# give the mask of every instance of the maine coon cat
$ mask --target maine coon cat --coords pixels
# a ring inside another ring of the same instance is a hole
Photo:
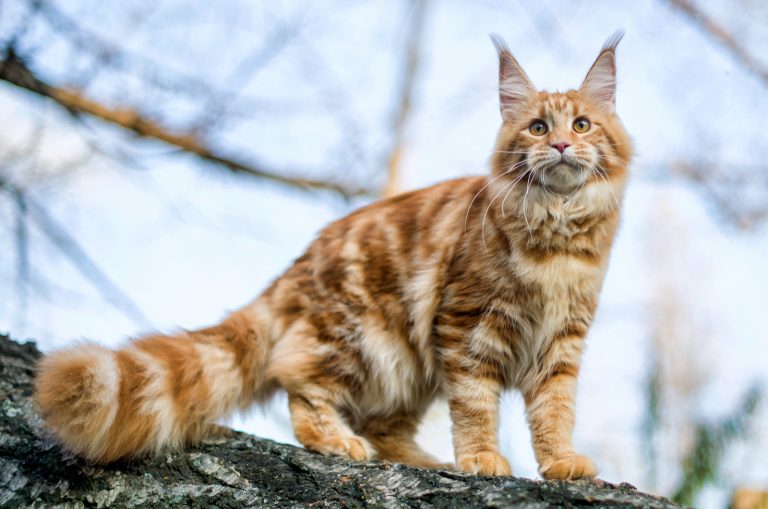
[[[215,326],[195,331],[139,338],[116,351],[89,343],[52,353],[40,362],[34,397],[48,427],[65,448],[95,462],[108,462],[194,443],[222,429],[212,423],[239,409],[267,399],[280,388],[287,391],[295,437],[309,450],[361,460],[372,459],[435,467],[437,462],[413,441],[422,414],[438,395],[448,398],[457,468],[483,475],[510,475],[510,463],[500,454],[497,433],[500,392],[514,387],[523,394],[539,471],[547,479],[573,479],[597,475],[593,462],[573,450],[574,398],[585,336],[593,318],[619,217],[631,146],[615,111],[617,34],[607,41],[579,89],[560,93],[538,92],[501,39],[493,39],[499,54],[499,96],[502,121],[488,176],[461,178],[383,200],[356,211],[326,227],[301,257],[254,301]]]

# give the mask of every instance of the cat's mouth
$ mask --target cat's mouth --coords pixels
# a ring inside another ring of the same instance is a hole
[[[539,177],[539,181],[546,189],[561,194],[569,194],[585,184],[588,176],[586,169],[579,165],[563,160],[561,160],[541,170]]]

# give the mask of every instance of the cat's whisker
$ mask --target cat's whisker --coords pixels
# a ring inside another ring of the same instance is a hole
[[[606,139],[600,142],[604,144],[605,144],[614,149],[618,148],[621,146],[619,144],[611,142],[610,140]]]
[[[485,224],[488,212],[489,212],[490,208],[497,198],[509,188],[510,190],[514,188],[516,184],[525,174],[524,172],[523,174],[510,183],[506,184],[493,198],[488,204],[485,209],[481,223],[481,237],[486,254],[487,252],[487,247],[485,237]],[[501,175],[505,175],[509,173],[526,163],[526,160],[521,160]],[[503,207],[503,200],[502,202],[502,209]]]
[[[616,194],[607,177],[607,173],[605,173],[605,170],[598,166],[594,167],[595,172],[604,182],[608,188],[611,194],[616,209],[620,209],[620,203],[618,198]]]
[[[481,237],[485,253],[488,253],[487,244],[485,238],[485,226],[487,215],[490,209],[494,202],[510,185],[514,186],[514,182],[505,185],[494,197],[488,204],[485,209],[481,223]]]
[[[484,245],[485,243],[484,227],[486,215],[491,205],[498,197],[502,193],[510,186],[507,183],[502,189],[490,202],[484,213],[481,229],[481,234]],[[517,169],[523,165],[528,161],[525,160],[521,160],[496,178],[492,182],[496,180],[500,177],[507,175],[513,171]],[[514,185],[526,174],[524,173],[512,182],[512,188],[514,188]],[[465,218],[465,236],[466,234],[467,224],[469,209]],[[503,201],[502,204],[503,207]]]
[[[620,159],[618,157],[600,152],[599,151],[596,155],[599,161],[600,160],[606,161],[608,162],[619,166],[623,166],[624,162]]]
[[[543,178],[540,182],[545,193],[548,197],[550,197],[554,196],[554,193],[550,192],[545,180]]]
[[[510,167],[506,173],[508,173],[521,167],[525,165],[529,162],[527,159],[522,159]]]
[[[620,158],[614,154],[611,154],[607,153],[601,149],[598,148],[597,156],[598,155],[602,157],[609,158],[613,159],[620,162]]]
[[[526,155],[530,152],[526,150],[512,150],[514,151],[506,150],[495,150],[491,152],[493,153],[510,154],[515,154],[519,155],[522,154]]]
[[[527,198],[530,190],[535,169],[532,168],[529,174],[526,190],[523,200],[523,214],[525,223],[529,233],[529,237],[532,237],[532,230],[529,222],[527,216]]]
[[[502,200],[501,205],[502,217],[506,219],[505,206],[507,198],[521,180],[526,176],[528,172],[523,173],[514,181],[512,186],[507,192]]]
[[[468,218],[472,207],[474,203],[480,194],[490,185],[497,180],[510,173],[514,170],[514,167],[500,174],[489,181],[474,195],[468,206],[467,211],[465,215],[464,228],[464,235],[466,236],[467,232],[467,228]]]
[[[598,161],[605,161],[612,164],[618,165],[622,165],[624,163],[614,156],[610,156],[598,155]]]

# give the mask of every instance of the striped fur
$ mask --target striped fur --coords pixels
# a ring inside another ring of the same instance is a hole
[[[142,338],[114,352],[90,343],[49,355],[40,363],[35,397],[46,423],[66,448],[96,462],[107,462],[195,442],[220,429],[212,423],[238,409],[269,398],[278,387],[287,390],[295,435],[310,450],[362,460],[372,458],[431,467],[437,463],[413,441],[418,424],[430,402],[440,394],[448,399],[452,421],[456,463],[464,471],[489,475],[510,475],[509,463],[500,454],[497,434],[499,395],[509,388],[520,389],[526,403],[534,450],[544,477],[569,479],[596,475],[593,462],[573,451],[574,396],[584,339],[593,317],[617,226],[631,145],[611,106],[596,103],[616,96],[604,87],[615,86],[614,44],[604,48],[594,67],[601,76],[588,76],[584,83],[600,87],[559,93],[537,92],[501,41],[496,41],[500,54],[500,94],[504,120],[499,133],[490,176],[457,179],[374,203],[326,227],[303,255],[256,300],[218,325],[204,330]],[[528,126],[536,119],[546,122],[550,130],[543,136],[533,135]],[[591,129],[579,135],[571,127],[578,116],[590,119]],[[551,144],[570,143],[562,156]],[[509,73],[514,73],[514,97],[509,96]],[[609,54],[611,66],[600,63]]]

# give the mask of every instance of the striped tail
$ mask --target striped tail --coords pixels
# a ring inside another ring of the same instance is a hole
[[[264,368],[268,354],[268,342],[262,339],[252,320],[241,311],[232,315],[219,325],[207,329],[170,336],[155,335],[142,338],[115,352],[94,344],[84,344],[48,355],[39,362],[34,398],[47,426],[66,449],[97,463],[104,463],[183,446],[200,440],[218,428],[214,421],[265,396]]]

